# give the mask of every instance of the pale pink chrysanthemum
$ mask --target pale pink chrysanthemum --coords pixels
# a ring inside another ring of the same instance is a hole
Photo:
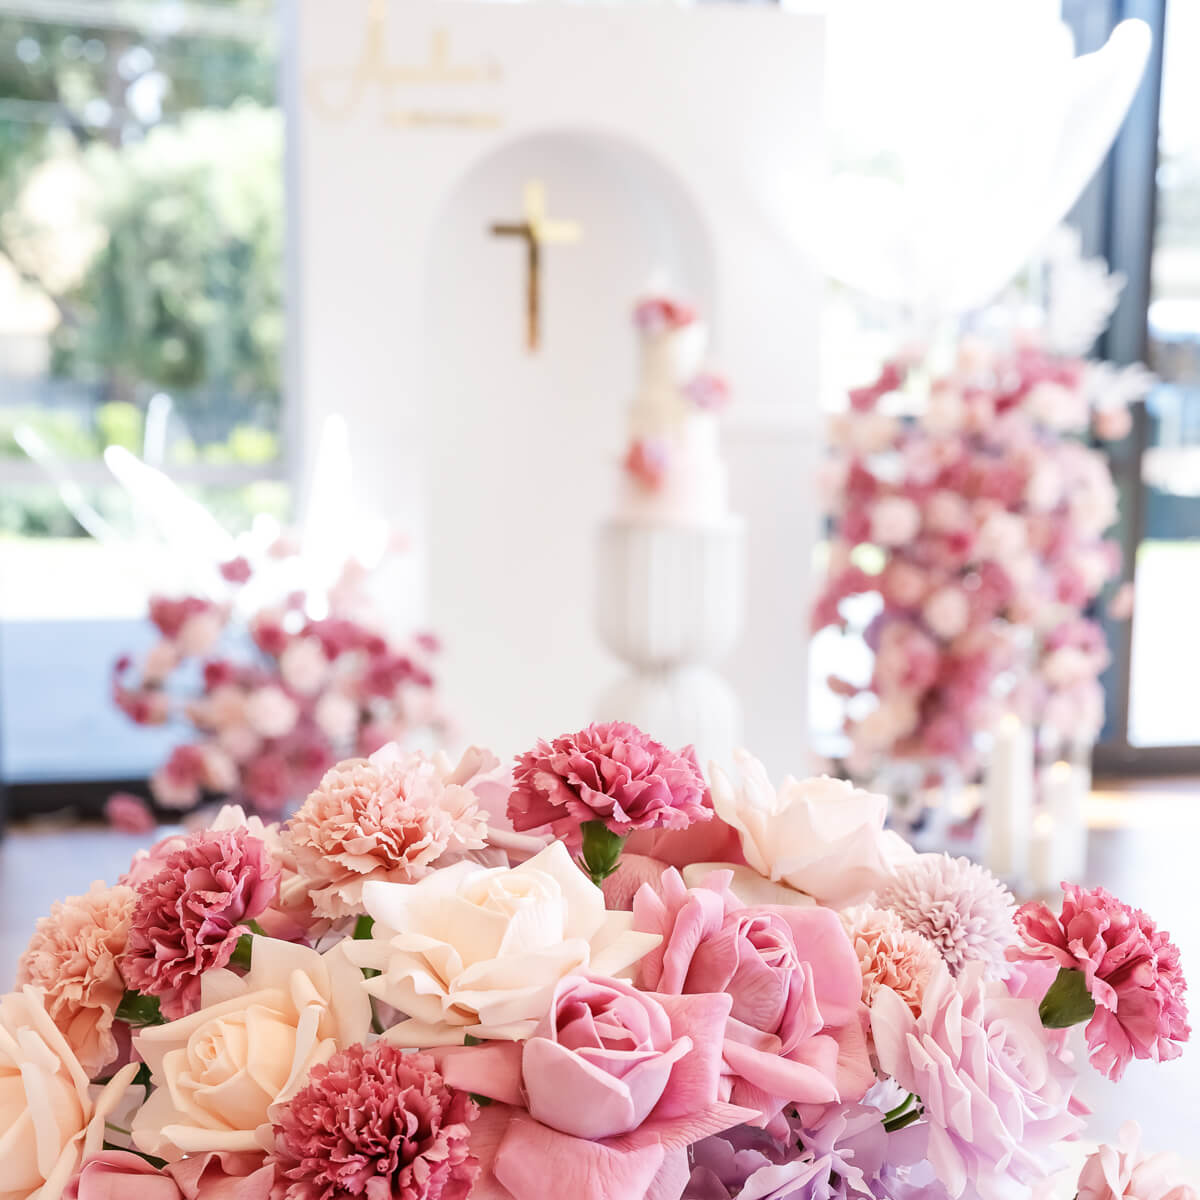
[[[386,747],[370,759],[350,759],[330,769],[284,829],[284,847],[294,855],[298,872],[308,881],[315,913],[332,920],[362,912],[362,888],[368,880],[412,884],[427,875],[448,851],[463,853],[484,847],[488,822],[472,789],[451,781],[435,761],[419,753],[400,755]]]
[[[113,1032],[114,1017],[126,989],[120,966],[126,951],[136,896],[132,888],[95,883],[87,894],[53,904],[50,914],[39,920],[33,937],[18,964],[17,989],[29,983],[44,993],[46,1010],[73,1050],[89,1077],[95,1077],[118,1056],[118,1044]]]
[[[1065,882],[1062,914],[1056,917],[1043,902],[1024,904],[1016,915],[1016,924],[1026,944],[1012,955],[1046,959],[1063,969],[1081,971],[1096,1007],[1085,1030],[1091,1064],[1116,1081],[1133,1058],[1163,1061],[1177,1057],[1190,1036],[1185,999],[1186,981],[1181,971],[1179,949],[1145,913],[1129,906],[1101,888],[1086,889]]]
[[[188,837],[180,848],[168,855],[162,867],[139,884],[131,922],[127,954],[121,965],[128,986],[137,991],[158,998],[163,1015],[172,1021],[196,1011],[200,1003],[200,979],[206,971],[227,965],[242,935],[251,931],[247,923],[266,912],[278,895],[280,871],[263,842],[242,829],[218,831],[202,831]]]
[[[953,858],[945,854],[921,854],[900,867],[894,880],[874,896],[873,905],[894,912],[904,927],[927,938],[935,946],[952,973],[957,976],[972,960],[984,963],[988,978],[1002,978],[1007,975],[1006,950],[1017,940],[1014,923],[1015,901],[1011,893],[991,872],[963,857]]]
[[[869,1008],[881,986],[892,989],[919,1016],[926,987],[935,973],[945,969],[936,947],[926,938],[906,928],[895,913],[865,905],[843,911],[841,917],[860,964],[863,980],[863,1001]]]
[[[275,1167],[277,1194],[289,1200],[327,1200],[332,1197],[386,1197],[390,1200],[466,1200],[480,1172],[479,1164],[470,1151],[470,1124],[478,1115],[478,1107],[468,1095],[448,1088],[430,1055],[406,1053],[383,1041],[370,1047],[355,1045],[311,1070],[307,1085],[285,1104],[273,1111],[275,1143],[267,1161]]]

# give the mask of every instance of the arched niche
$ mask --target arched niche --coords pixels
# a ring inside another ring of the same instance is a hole
[[[636,343],[629,306],[653,272],[711,313],[717,287],[710,231],[678,176],[654,154],[621,135],[575,128],[551,128],[513,139],[475,162],[449,189],[432,225],[425,264],[422,373],[427,399],[427,558],[430,604],[445,642],[443,680],[471,737],[502,747],[519,747],[550,731],[577,727],[588,720],[599,686],[615,669],[594,632],[595,531],[615,496],[628,407],[637,378]],[[548,246],[542,254],[542,347],[532,355],[524,343],[526,258],[522,241],[491,235],[491,224],[519,217],[523,185],[532,178],[545,182],[551,217],[571,218],[583,228],[579,243]]]

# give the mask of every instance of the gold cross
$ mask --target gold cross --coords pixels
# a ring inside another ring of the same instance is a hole
[[[530,351],[536,351],[540,345],[541,285],[541,249],[543,245],[576,243],[582,237],[582,228],[578,223],[564,220],[552,220],[547,216],[546,189],[541,180],[531,180],[524,185],[523,221],[510,223],[496,223],[491,226],[491,235],[503,237],[513,236],[525,239],[527,253],[526,274],[526,312],[527,346]]]

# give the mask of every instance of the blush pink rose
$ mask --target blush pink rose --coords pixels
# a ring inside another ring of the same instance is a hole
[[[1197,1200],[1197,1192],[1183,1181],[1179,1162],[1175,1156],[1167,1154],[1144,1155],[1140,1148],[1141,1131],[1136,1122],[1128,1122],[1121,1126],[1117,1145],[1104,1145],[1088,1158],[1081,1172],[1077,1187],[1077,1200]]]
[[[870,536],[872,541],[884,546],[901,546],[915,538],[921,527],[921,512],[915,502],[903,496],[887,496],[878,501],[870,515]]]
[[[729,872],[714,872],[701,887],[688,889],[676,870],[665,872],[658,887],[644,886],[634,899],[634,928],[663,936],[663,941],[642,960],[637,981],[642,987],[669,995],[724,994],[731,998],[731,1011],[722,1036],[723,1095],[736,1104],[757,1110],[756,1124],[771,1125],[789,1101],[807,1105],[859,1099],[873,1082],[863,1025],[862,980],[858,959],[835,912],[820,907],[744,906],[729,889]]]
[[[522,1074],[528,1110],[540,1123],[576,1137],[597,1140],[631,1132],[641,1126],[664,1098],[674,1078],[676,1094],[682,1082],[674,1077],[682,1059],[695,1051],[697,1042],[689,1033],[684,1015],[689,1005],[677,1006],[675,1023],[655,995],[638,990],[625,983],[596,976],[566,976],[557,987],[550,1012],[523,1047]]]
[[[105,1151],[87,1160],[63,1193],[63,1200],[128,1200],[135,1195],[141,1200],[183,1200],[183,1196],[175,1181],[145,1159],[134,1154],[118,1151]]]
[[[721,1033],[731,1006],[726,995],[655,995],[607,977],[583,974],[565,977],[556,987],[550,1011],[527,1042],[449,1048],[439,1053],[447,1084],[497,1102],[483,1109],[474,1143],[486,1175],[480,1190],[484,1195],[543,1200],[549,1179],[574,1200],[612,1200],[616,1197],[680,1196],[688,1178],[686,1149],[689,1144],[753,1118],[754,1112],[720,1100]]]

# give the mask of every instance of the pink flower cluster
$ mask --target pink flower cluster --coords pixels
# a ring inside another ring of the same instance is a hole
[[[1171,1058],[1188,1035],[1178,951],[1146,917],[1102,892],[1068,888],[1061,918],[1038,906],[1019,911],[998,881],[965,861],[872,842],[870,880],[835,904],[802,892],[815,878],[803,865],[840,855],[847,875],[859,871],[867,847],[843,827],[871,797],[846,792],[839,823],[797,818],[830,815],[793,779],[773,794],[765,773],[746,761],[755,785],[737,793],[714,781],[715,812],[692,756],[669,751],[632,726],[616,724],[541,743],[510,772],[475,747],[458,763],[390,748],[335,766],[292,820],[281,827],[228,807],[210,828],[170,838],[137,857],[121,883],[59,905],[39,926],[20,969],[24,992],[0,1000],[0,1127],[6,1200],[354,1200],[542,1200],[551,1190],[583,1200],[991,1200],[1034,1193],[1059,1166],[1058,1144],[1082,1131],[1074,1068],[1059,1029],[1086,1019],[1095,1063],[1113,1076],[1129,1057]],[[1089,1200],[1195,1200],[1164,1156],[1143,1157],[1127,1135],[1087,1161],[1077,1191]],[[600,828],[617,854],[629,829],[639,838],[626,907],[616,907],[560,841],[512,830],[504,813],[588,847]],[[148,1086],[128,1089],[140,1059]]]
[[[1024,345],[1003,353],[973,340],[964,342],[955,368],[929,385],[921,412],[905,420],[889,414],[883,398],[906,387],[907,367],[890,363],[875,383],[851,393],[849,410],[833,422],[831,464],[833,539],[827,580],[814,608],[814,628],[848,627],[844,601],[868,593],[881,597],[882,607],[863,633],[875,656],[873,674],[863,691],[874,703],[847,722],[855,769],[866,771],[889,757],[938,758],[973,766],[976,734],[992,725],[999,705],[1016,706],[1059,740],[1094,737],[1103,722],[1103,696],[1097,679],[1109,661],[1103,632],[1085,613],[1121,565],[1117,544],[1104,538],[1117,516],[1117,492],[1104,456],[1080,440],[1089,420],[1089,365]],[[861,689],[834,679],[835,692],[849,699]],[[1001,682],[1015,673],[1019,685],[1001,697]]]
[[[347,753],[370,754],[384,744],[427,728],[439,733],[446,723],[438,705],[431,662],[438,649],[436,639],[426,634],[400,645],[360,618],[356,592],[335,586],[329,598],[346,607],[316,621],[305,615],[303,595],[292,594],[234,621],[253,570],[243,557],[221,567],[231,597],[224,604],[196,596],[151,599],[150,619],[162,637],[138,663],[129,655],[117,661],[112,682],[114,703],[134,722],[146,725],[177,723],[190,729],[193,738],[176,747],[150,780],[151,792],[159,808],[184,812],[218,796],[267,815],[278,815],[309,791],[327,768]],[[148,811],[125,796],[111,806],[111,819],[131,830],[146,822]]]

